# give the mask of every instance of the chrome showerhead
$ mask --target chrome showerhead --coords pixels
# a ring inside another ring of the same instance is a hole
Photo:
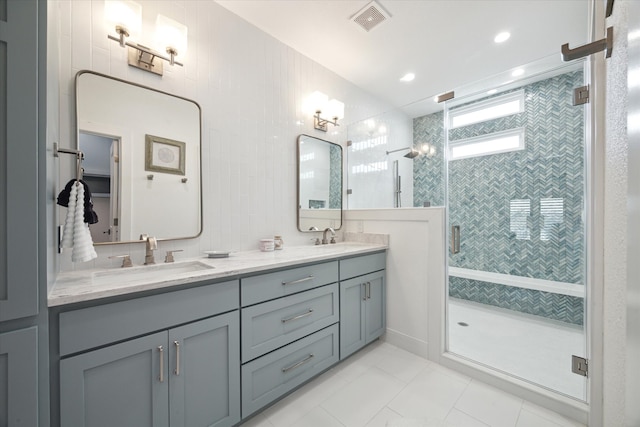
[[[412,148],[408,153],[403,156],[410,159],[412,159],[420,155],[420,152],[417,150]]]
[[[387,151],[386,152],[387,156],[388,154],[396,152],[406,150],[411,150],[406,154],[403,156],[410,159],[412,159],[416,157],[421,154],[420,151],[417,150],[411,147],[404,147],[406,148],[401,148],[393,150]]]

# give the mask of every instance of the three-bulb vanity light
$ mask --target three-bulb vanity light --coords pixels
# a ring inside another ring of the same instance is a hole
[[[328,123],[338,127],[338,120],[344,118],[344,103],[334,99],[329,100],[327,95],[319,91],[315,91],[311,95],[308,101],[310,107],[314,112],[314,128],[323,131],[327,133]]]
[[[129,65],[160,75],[163,75],[163,61],[156,61],[156,58],[166,61],[171,65],[184,66],[174,58],[179,55],[184,56],[187,49],[187,27],[180,23],[160,14],[157,16],[155,42],[158,48],[166,51],[168,57],[146,46],[125,40],[130,37],[136,39],[140,36],[142,24],[142,6],[130,0],[105,0],[105,20],[109,28],[115,28],[118,37],[108,34],[108,38],[119,43],[121,47],[129,46],[128,59]]]

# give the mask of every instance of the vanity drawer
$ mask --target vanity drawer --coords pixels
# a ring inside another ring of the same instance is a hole
[[[270,301],[242,309],[242,363],[246,362],[339,321],[339,291],[338,282],[301,293]]]
[[[330,367],[338,361],[338,325],[336,324],[255,360],[242,366],[242,417],[244,418]]]
[[[343,280],[381,270],[386,269],[386,251],[377,253],[341,260],[340,261],[340,280]]]
[[[338,261],[317,264],[276,272],[241,279],[241,303],[243,307],[269,300],[296,293],[338,281]]]
[[[63,356],[153,332],[236,309],[239,307],[239,282],[235,280],[124,301],[60,313],[59,318],[59,333],[60,355]]]

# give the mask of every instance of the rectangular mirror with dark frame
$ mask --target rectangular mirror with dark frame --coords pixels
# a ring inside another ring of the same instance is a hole
[[[307,135],[299,135],[297,142],[298,188],[298,201],[297,208],[298,230],[304,232],[320,230],[330,227],[336,230],[342,227],[342,191],[343,153],[340,145]]]
[[[202,230],[201,136],[201,108],[194,101],[91,71],[80,71],[76,77],[76,116],[78,149],[84,153],[84,179],[92,192],[94,207],[100,221],[90,226],[94,244],[110,244],[138,241],[143,233],[161,240],[168,240],[198,237]]]

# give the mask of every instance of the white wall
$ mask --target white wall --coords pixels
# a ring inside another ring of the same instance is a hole
[[[628,265],[627,280],[626,356],[625,419],[626,425],[640,425],[640,408],[637,403],[640,395],[640,374],[634,362],[640,360],[640,266],[636,261]],[[635,124],[628,127],[629,158],[629,174],[628,201],[627,205],[629,233],[632,237],[628,243],[627,260],[640,260],[640,202],[640,127],[636,124],[640,113],[640,88],[636,81],[627,81],[628,93],[628,103],[627,122]],[[640,40],[636,37],[629,40],[628,61],[629,74],[636,75],[640,69]],[[637,33],[640,29],[640,4],[636,2],[630,2],[628,10],[628,23],[629,33]]]
[[[194,257],[209,249],[242,250],[256,248],[258,239],[278,234],[283,236],[288,245],[308,244],[309,235],[296,231],[296,136],[304,133],[345,145],[348,123],[378,114],[390,107],[229,12],[212,1],[139,1],[143,8],[143,34],[152,34],[157,12],[188,25],[189,45],[183,68],[165,66],[165,75],[161,77],[127,66],[126,49],[107,39],[107,30],[103,22],[103,0],[51,1],[50,5],[60,17],[58,30],[48,36],[60,41],[59,69],[52,71],[60,76],[60,142],[63,147],[73,147],[75,143],[74,96],[74,76],[79,70],[88,69],[192,99],[202,106],[204,229],[200,239],[160,242],[158,254],[170,249],[184,249],[179,258]],[[327,134],[314,130],[312,117],[302,113],[303,101],[316,89],[345,102],[345,118],[339,127],[331,127]],[[116,261],[108,260],[107,255],[131,253],[135,264],[141,264],[144,257],[143,244],[97,247],[98,259],[87,263],[73,265],[67,252],[60,257],[61,270],[118,265]],[[71,159],[60,157],[61,172],[55,194],[72,174]],[[58,214],[58,224],[65,219]]]
[[[604,179],[604,256],[603,315],[604,321],[603,362],[603,427],[625,426],[625,333],[627,261],[638,262],[627,258],[625,249],[630,239],[628,234],[627,221],[628,149],[626,122],[627,106],[627,30],[629,1],[615,1],[613,16],[607,20],[606,26],[614,26],[614,53],[606,63],[607,80],[606,91],[606,123]],[[605,25],[601,21],[599,30],[603,31]]]
[[[439,310],[428,310],[430,288],[445,290],[444,207],[436,208],[418,208],[351,210],[345,212],[345,231],[350,232],[389,234],[389,247],[387,261],[387,332],[385,340],[426,358],[431,345],[433,351],[440,352],[439,343],[428,343],[429,329],[441,327],[440,321],[432,316],[439,314]]]

